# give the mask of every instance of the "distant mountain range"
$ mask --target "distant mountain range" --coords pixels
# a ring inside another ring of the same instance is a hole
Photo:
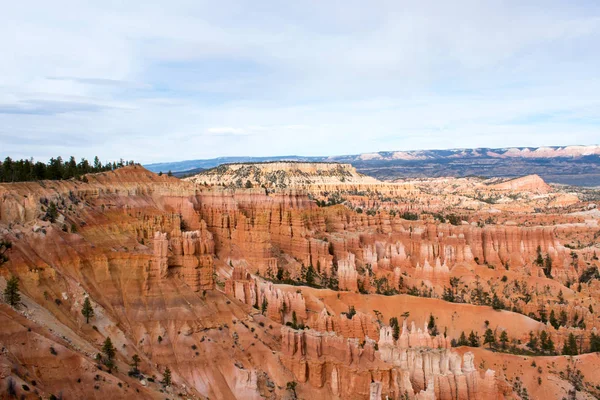
[[[403,178],[451,176],[456,177],[472,176],[495,177],[514,177],[538,173],[547,182],[581,186],[600,186],[600,145],[586,146],[542,147],[485,148],[467,149],[433,150],[395,151],[324,157],[285,156],[263,157],[222,157],[211,159],[192,160],[144,165],[150,170],[156,172],[172,171],[176,176],[190,175],[223,164],[233,163],[281,161],[336,162],[352,164],[360,172],[384,180],[393,180]]]

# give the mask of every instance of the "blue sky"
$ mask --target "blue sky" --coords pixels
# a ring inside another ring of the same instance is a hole
[[[335,155],[378,151],[467,147],[492,147],[591,144],[600,143],[600,3],[595,1],[321,1],[107,1],[25,1],[3,3],[0,18],[0,156],[46,158],[57,155],[109,159],[133,159],[144,163],[224,156]]]

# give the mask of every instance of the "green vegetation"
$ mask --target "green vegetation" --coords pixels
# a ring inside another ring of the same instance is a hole
[[[261,306],[261,313],[263,316],[266,312],[268,307],[268,302],[266,298],[266,296],[264,296],[263,299]]]
[[[109,171],[128,165],[134,165],[134,161],[125,161],[121,159],[118,163],[107,163],[103,165],[96,156],[92,165],[91,163],[83,157],[78,164],[75,157],[71,156],[69,160],[64,162],[60,156],[56,158],[51,158],[47,164],[39,161],[35,163],[33,159],[19,160],[13,160],[8,156],[0,165],[0,182],[14,182],[44,180],[62,180],[74,178],[78,178],[85,174]]]
[[[406,211],[401,214],[400,215],[401,218],[407,220],[419,220],[419,216],[418,214]]]
[[[489,328],[485,331],[484,336],[484,346],[485,344],[489,344],[489,346],[490,349],[493,347],[491,346],[496,344],[496,337],[494,331],[491,331],[493,330]]]
[[[12,245],[9,241],[5,240],[0,240],[0,266],[1,266],[8,261],[8,256],[5,254],[7,253],[10,248],[11,250]]]
[[[81,312],[82,314],[86,319],[86,324],[89,323],[89,319],[93,317],[94,316],[94,312],[93,308],[89,299],[89,297],[86,297],[83,304]]]
[[[351,320],[354,316],[355,314],[356,316],[356,311],[354,306],[352,305],[350,305],[348,309],[348,312],[343,312],[342,314],[346,316],[347,318]]]
[[[431,336],[437,336],[439,333],[433,314],[430,314],[429,320],[428,323],[428,330]]]
[[[573,333],[570,333],[568,338],[566,342],[565,342],[563,346],[562,353],[564,355],[569,355],[574,356],[579,354],[578,349],[577,342],[575,337]]]
[[[168,366],[167,366],[164,373],[163,372],[163,377],[162,384],[165,386],[170,386],[172,382],[171,381],[171,372]]]
[[[394,340],[398,340],[400,334],[400,330],[399,323],[397,317],[391,317],[389,321],[389,324],[393,331],[393,336]]]
[[[132,357],[131,367],[132,367],[130,371],[130,375],[135,375],[139,374],[139,364],[141,361],[140,357],[136,354],[135,353]]]
[[[468,338],[468,345],[471,347],[479,347],[480,345],[480,339],[478,334],[473,331],[471,331]]]
[[[109,369],[109,373],[114,367],[115,369],[114,358],[116,355],[116,350],[113,345],[110,337],[107,337],[103,344],[102,349],[101,349],[104,356],[98,355],[97,358]]]
[[[7,282],[7,285],[4,291],[4,299],[6,303],[13,307],[17,307],[21,300],[19,289],[19,281],[16,276],[12,276]]]

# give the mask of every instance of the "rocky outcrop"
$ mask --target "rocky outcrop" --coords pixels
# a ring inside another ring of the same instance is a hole
[[[426,322],[423,328],[416,328],[414,320],[409,331],[406,320],[404,320],[401,332],[396,342],[393,337],[393,329],[390,327],[382,327],[380,330],[379,342],[380,352],[387,354],[384,358],[390,360],[395,359],[394,352],[395,349],[403,349],[424,347],[435,348],[450,348],[450,338],[439,335],[432,337],[429,333]]]
[[[550,186],[546,184],[542,178],[538,175],[530,175],[514,179],[513,179],[500,183],[488,186],[490,190],[518,191],[527,191],[535,193],[547,193],[551,190]]]
[[[338,259],[338,270],[339,290],[347,290],[349,291],[358,292],[358,273],[355,267],[355,254],[347,252],[345,257]]]
[[[473,366],[473,354],[468,352],[461,358],[459,354],[447,348],[432,349],[427,347],[398,349],[395,359],[386,359],[391,353],[386,350],[382,351],[381,345],[387,348],[390,344],[380,339],[379,351],[374,351],[374,342],[368,338],[361,349],[358,339],[347,339],[331,332],[325,333],[312,330],[308,331],[297,331],[283,326],[282,331],[282,362],[294,375],[299,382],[306,382],[317,388],[327,387],[335,396],[346,398],[372,398],[376,396],[395,398],[406,393],[410,398],[450,400],[457,399],[491,399],[500,397],[494,371],[488,370],[482,377]],[[347,374],[350,367],[354,372],[349,381],[340,381],[340,376]],[[382,366],[381,361],[387,362]],[[364,375],[369,378],[361,379]]]
[[[449,284],[450,271],[448,267],[445,263],[442,265],[439,258],[436,258],[433,268],[426,259],[422,268],[418,262],[415,271],[414,278],[419,279],[426,281],[429,285],[436,286],[445,286]]]
[[[324,332],[333,332],[345,338],[356,338],[364,342],[367,338],[376,339],[379,335],[379,327],[374,319],[370,316],[359,311],[350,318],[346,313],[339,316],[333,316],[328,313],[326,309],[323,309],[316,319],[310,322],[310,326],[319,331]]]
[[[301,187],[309,185],[320,190],[340,186],[355,187],[363,185],[376,184],[381,183],[373,178],[358,173],[355,168],[348,164],[328,163],[280,162],[270,162],[266,163],[252,163],[226,164],[204,171],[192,177],[186,179],[192,182],[238,187],[239,188],[252,186],[270,188],[280,188]]]
[[[285,291],[276,287],[270,282],[266,283],[254,278],[242,267],[235,267],[230,278],[225,282],[225,293],[246,304],[259,309],[265,308],[266,317],[283,324],[286,320],[291,321],[295,318],[297,323],[302,323],[306,321],[307,315],[305,301],[301,293]]]
[[[170,270],[172,275],[178,276],[195,291],[210,289],[214,288],[213,274],[214,268],[214,244],[211,233],[207,231],[206,226],[203,222],[200,230],[183,232],[177,229],[169,234],[157,231],[154,236],[153,244],[154,256],[151,261],[148,270],[147,290],[152,283],[168,277]]]
[[[0,235],[13,243],[0,273],[0,286],[12,275],[18,276],[25,304],[21,315],[53,329],[5,324],[16,334],[0,332],[15,357],[0,354],[0,374],[14,378],[23,371],[23,383],[38,379],[40,396],[46,388],[75,387],[79,384],[68,374],[37,370],[51,354],[45,343],[41,355],[21,344],[29,327],[44,338],[64,337],[57,349],[75,362],[60,358],[69,368],[84,365],[97,369],[91,359],[106,336],[114,340],[121,372],[134,354],[141,356],[145,375],[159,377],[169,365],[179,394],[186,387],[190,398],[285,398],[287,382],[298,382],[298,394],[305,396],[357,399],[377,398],[452,399],[500,398],[511,393],[508,374],[516,371],[481,371],[474,368],[473,357],[466,348],[450,349],[449,337],[430,335],[426,326],[404,323],[398,339],[380,321],[404,312],[421,321],[434,313],[441,329],[456,339],[462,330],[483,333],[486,320],[493,329],[507,329],[511,339],[526,341],[528,332],[546,330],[559,348],[571,332],[582,337],[582,347],[589,346],[589,335],[597,325],[599,285],[592,270],[599,265],[594,253],[598,220],[591,204],[578,213],[550,213],[543,209],[559,198],[553,193],[527,195],[528,209],[507,213],[504,205],[521,201],[510,189],[494,190],[498,197],[486,198],[491,192],[470,180],[426,183],[364,185],[324,173],[308,192],[304,188],[238,189],[204,186],[152,174],[136,166],[79,180],[0,185]],[[579,328],[551,328],[523,315],[483,307],[395,294],[398,292],[438,297],[451,278],[459,278],[465,301],[471,301],[475,284],[498,295],[517,312],[537,314],[542,303],[557,315],[564,310],[569,321],[578,320]],[[471,349],[485,365],[522,362],[522,358],[480,349]],[[331,187],[344,187],[345,205],[317,206],[313,199],[329,198]],[[538,249],[552,260],[552,280],[534,263]],[[87,325],[80,310],[85,296],[91,299],[96,315]],[[464,192],[441,196],[437,185],[456,185]],[[158,384],[137,397],[165,398]],[[547,395],[537,381],[531,381],[532,396]],[[451,212],[460,216],[447,223],[438,221]],[[125,387],[129,377],[122,372],[117,381]],[[554,300],[562,287],[565,305]],[[442,210],[444,216],[428,214],[423,210]],[[583,367],[594,365],[590,357],[582,360]],[[507,326],[505,321],[519,321],[519,328]],[[592,280],[577,284],[582,273]],[[47,215],[52,202],[58,215]],[[563,358],[555,358],[558,368],[564,368]],[[61,385],[48,385],[55,375]],[[117,392],[100,388],[99,395]],[[53,369],[61,369],[61,363],[50,362]],[[93,381],[91,372],[83,377]]]

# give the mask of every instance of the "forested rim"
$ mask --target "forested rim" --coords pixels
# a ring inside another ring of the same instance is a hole
[[[0,182],[15,182],[45,180],[62,180],[82,177],[84,174],[111,171],[127,165],[135,165],[134,161],[125,161],[121,159],[117,162],[107,162],[103,164],[96,155],[92,164],[83,157],[80,162],[76,161],[75,157],[71,156],[68,161],[63,161],[62,157],[51,158],[47,163],[36,161],[32,158],[28,159],[13,160],[9,157],[0,162]]]

